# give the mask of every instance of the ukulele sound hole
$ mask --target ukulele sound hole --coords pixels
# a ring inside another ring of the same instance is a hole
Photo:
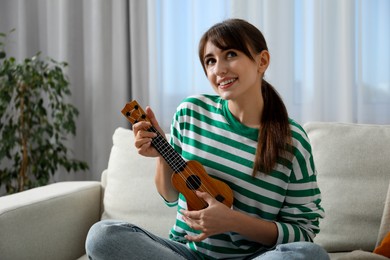
[[[216,200],[222,203],[225,199],[222,195],[218,194],[215,198]]]
[[[187,178],[186,182],[186,186],[190,189],[193,190],[197,190],[201,185],[201,181],[199,177],[196,175],[191,175]]]

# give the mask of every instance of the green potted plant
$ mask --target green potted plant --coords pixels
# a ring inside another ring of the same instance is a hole
[[[61,166],[68,172],[88,169],[88,164],[82,161],[70,158],[70,152],[66,145],[68,138],[76,135],[76,127],[75,120],[79,113],[76,107],[68,102],[71,93],[68,80],[63,70],[67,67],[67,62],[58,62],[49,58],[43,59],[39,53],[18,63],[14,57],[8,57],[4,47],[7,34],[0,33],[0,158],[0,187],[5,186],[7,193],[13,193],[48,184],[51,175],[55,174]]]

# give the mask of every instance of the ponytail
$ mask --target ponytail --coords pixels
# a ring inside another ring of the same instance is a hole
[[[261,120],[261,124],[259,132],[258,141],[252,176],[256,175],[257,171],[261,171],[267,174],[270,174],[276,164],[279,157],[286,154],[292,142],[288,113],[282,99],[273,86],[263,79],[261,89],[264,102],[264,106]]]

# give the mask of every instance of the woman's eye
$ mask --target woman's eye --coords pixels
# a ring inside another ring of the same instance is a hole
[[[235,57],[237,56],[237,53],[233,51],[228,51],[230,52],[226,52],[228,53],[226,54],[228,58]]]
[[[215,59],[211,58],[205,60],[205,65],[208,66],[209,66],[215,63]]]

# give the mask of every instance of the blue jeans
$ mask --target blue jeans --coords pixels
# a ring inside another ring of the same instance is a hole
[[[184,244],[162,238],[134,225],[122,221],[104,220],[93,225],[88,234],[86,242],[86,252],[90,260],[122,260],[126,259],[147,260],[159,259],[163,260],[167,259],[172,260],[197,260],[201,259],[198,255]],[[305,242],[296,242],[292,243],[278,245],[274,250],[259,252],[246,259],[266,260],[289,259],[306,259],[329,260],[329,257],[325,250],[313,243]]]

